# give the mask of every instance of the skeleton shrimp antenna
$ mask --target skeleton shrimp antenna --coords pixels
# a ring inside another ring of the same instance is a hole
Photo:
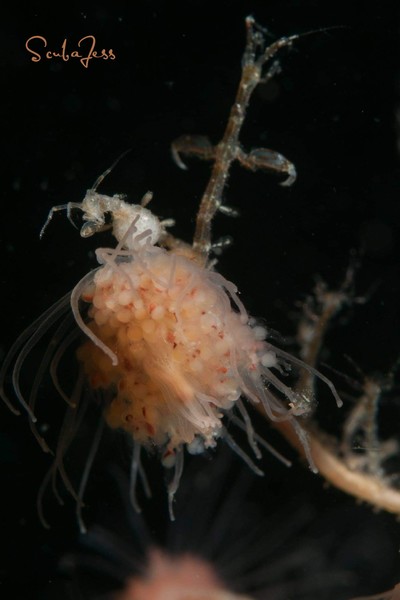
[[[94,183],[92,188],[91,188],[94,193],[105,178],[106,178],[115,167],[128,153],[132,151],[132,148],[130,148],[125,151],[115,160],[111,166],[107,169],[98,177]]]
[[[67,210],[67,218],[75,228],[77,227],[72,218],[71,214],[73,209],[78,209],[82,210],[82,203],[74,202],[69,202],[65,204],[53,206],[50,210],[47,218],[41,230],[39,235],[40,239],[42,238],[46,229],[53,217],[55,212],[63,210]],[[115,160],[111,166],[107,169],[97,178],[92,188],[88,191],[95,192],[99,186],[105,178],[115,167],[132,149],[130,148],[125,151]]]

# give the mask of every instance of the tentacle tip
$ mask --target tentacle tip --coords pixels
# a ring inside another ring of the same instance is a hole
[[[332,390],[336,403],[336,404],[338,408],[342,408],[343,406],[343,402],[342,400],[336,391],[336,390],[332,385]]]
[[[168,502],[169,517],[171,522],[174,522],[175,520],[175,516],[172,504],[173,504],[174,496],[175,495],[169,495]]]
[[[136,497],[131,496],[130,499],[131,506],[132,506],[135,512],[135,513],[140,514],[142,513],[142,509]]]

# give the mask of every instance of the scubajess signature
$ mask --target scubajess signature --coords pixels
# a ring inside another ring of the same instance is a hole
[[[64,38],[59,50],[54,50],[48,49],[48,43],[46,38],[40,35],[34,35],[27,39],[25,46],[26,50],[30,53],[32,62],[39,62],[43,59],[60,59],[66,62],[72,59],[78,59],[84,68],[88,68],[91,59],[115,60],[116,56],[113,49],[106,49],[96,50],[96,44],[97,42],[95,36],[89,35],[83,37],[77,42],[77,46],[74,50],[69,50],[70,44],[67,38]]]

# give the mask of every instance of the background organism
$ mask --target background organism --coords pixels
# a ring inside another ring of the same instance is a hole
[[[357,385],[358,396],[344,410],[342,429],[336,436],[328,435],[318,428],[317,421],[311,411],[304,417],[302,426],[309,442],[306,447],[298,443],[299,436],[298,431],[293,431],[290,423],[276,425],[308,461],[314,463],[318,471],[332,484],[360,500],[366,501],[376,508],[383,509],[396,514],[400,514],[400,493],[396,471],[399,446],[396,438],[386,436],[385,440],[381,439],[380,430],[380,406],[385,395],[391,392],[394,384],[394,375],[398,368],[398,357],[396,363],[387,375],[363,376],[363,381]],[[318,281],[313,294],[307,298],[302,307],[302,313],[298,323],[297,339],[301,349],[301,356],[309,365],[315,365],[330,326],[341,312],[356,304],[364,304],[368,299],[354,296],[355,261],[352,261],[342,284],[338,290],[330,290],[324,282]],[[308,371],[301,377],[296,385],[298,389],[308,388],[315,389],[314,375]]]
[[[322,518],[307,501],[297,504],[288,499],[292,515],[279,526],[282,515],[280,508],[268,516],[255,505],[256,491],[268,494],[268,481],[253,476],[228,449],[222,449],[205,470],[198,460],[190,460],[176,503],[176,520],[172,523],[165,512],[161,517],[151,502],[145,505],[142,516],[138,514],[126,500],[129,483],[120,470],[109,473],[95,523],[74,550],[62,558],[59,575],[68,577],[59,593],[58,599],[79,594],[86,600],[95,599],[107,589],[107,598],[115,600],[183,600],[189,598],[195,600],[284,600],[289,597],[298,600],[314,597],[327,600],[336,595],[349,597],[357,588],[358,574],[348,569],[344,556],[326,535],[326,529],[314,525]],[[111,515],[107,507],[112,497],[115,510]],[[350,510],[348,520],[355,518],[354,510]],[[331,513],[331,525],[337,518]],[[344,550],[346,542],[339,549]]]
[[[246,17],[247,38],[238,90],[222,140],[214,147],[204,138],[186,136],[173,143],[173,155],[182,167],[181,153],[213,160],[212,173],[200,204],[192,247],[165,231],[166,222],[159,221],[146,206],[152,198],[150,192],[145,195],[140,206],[128,204],[122,195],[107,196],[96,190],[114,165],[98,178],[81,203],[72,202],[52,208],[42,231],[42,235],[56,211],[65,210],[71,222],[74,209],[83,212],[82,238],[110,228],[118,243],[117,248],[99,248],[96,253],[100,267],[86,275],[72,291],[70,301],[75,321],[88,339],[77,351],[84,377],[90,388],[104,395],[104,420],[109,427],[127,432],[133,441],[131,472],[131,495],[133,504],[140,510],[135,496],[138,477],[148,487],[141,463],[141,448],[157,449],[166,468],[174,468],[168,487],[170,517],[174,518],[172,504],[182,473],[185,448],[194,455],[214,447],[220,437],[258,474],[262,472],[229,433],[222,420],[225,415],[236,425],[246,431],[248,443],[256,458],[261,456],[248,412],[242,398],[261,406],[271,421],[290,421],[309,457],[311,468],[315,470],[308,448],[307,435],[295,419],[308,412],[313,402],[311,390],[305,387],[296,392],[275,374],[284,374],[294,366],[309,370],[328,385],[339,407],[341,401],[330,381],[316,370],[268,341],[268,331],[249,316],[237,293],[237,287],[213,270],[211,224],[216,212],[223,207],[222,196],[232,163],[236,160],[249,169],[268,169],[288,176],[282,185],[291,185],[296,175],[294,166],[278,152],[263,148],[246,153],[239,144],[239,135],[251,95],[259,82],[271,79],[279,69],[275,56],[280,49],[291,45],[298,36],[284,37],[267,46],[265,31],[250,17]],[[66,296],[20,336],[5,359],[0,375],[1,395],[9,407],[13,409],[5,391],[5,377],[13,360],[12,382],[16,396],[29,416],[32,429],[44,451],[49,449],[36,427],[35,405],[41,380],[48,366],[55,386],[74,412],[80,404],[82,377],[71,395],[63,391],[58,378],[58,363],[64,351],[74,339],[76,332],[64,337],[69,315],[57,328],[37,372],[28,400],[24,398],[20,383],[21,370],[29,353],[51,326],[63,316],[67,308]],[[80,528],[84,530],[81,511],[85,486],[102,433],[102,422],[96,430],[79,487],[76,492],[64,468],[64,456],[77,423],[70,424],[68,414],[57,446],[54,464],[45,482],[60,475],[66,487],[76,500]],[[39,495],[39,511],[43,521],[41,502],[45,484]],[[86,317],[82,315],[81,302],[87,303]]]

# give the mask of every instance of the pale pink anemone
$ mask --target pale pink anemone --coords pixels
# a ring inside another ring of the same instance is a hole
[[[63,459],[82,418],[77,415],[85,379],[93,391],[102,393],[104,422],[111,428],[125,431],[133,440],[131,498],[138,511],[135,492],[138,475],[147,488],[146,478],[141,464],[141,448],[158,448],[165,468],[174,468],[168,487],[170,514],[173,519],[172,503],[183,471],[184,450],[197,454],[214,447],[219,439],[224,440],[258,475],[263,473],[228,432],[224,422],[227,418],[246,433],[249,445],[257,459],[261,457],[257,443],[271,450],[270,446],[255,434],[244,400],[262,407],[270,421],[290,420],[307,450],[306,434],[297,424],[296,417],[308,412],[312,401],[312,390],[295,391],[276,375],[288,373],[292,365],[307,369],[328,384],[340,405],[340,401],[331,382],[311,367],[266,341],[268,331],[249,317],[238,295],[236,286],[217,273],[211,266],[202,264],[190,247],[167,249],[156,245],[163,230],[160,222],[150,211],[141,206],[127,204],[120,196],[102,196],[89,190],[82,204],[85,223],[82,230],[92,233],[103,223],[89,220],[88,211],[93,219],[94,210],[112,213],[114,234],[119,242],[115,249],[105,248],[96,251],[100,267],[83,278],[71,293],[71,307],[76,322],[87,338],[77,352],[83,373],[70,393],[66,393],[60,384],[57,372],[62,355],[76,338],[76,331],[66,335],[70,323],[68,315],[56,330],[37,372],[27,401],[21,388],[20,377],[24,362],[36,344],[68,309],[68,296],[64,297],[22,334],[6,357],[0,376],[0,393],[11,409],[15,411],[4,390],[5,376],[11,363],[15,360],[12,377],[14,390],[20,402],[29,414],[31,427],[43,449],[50,450],[36,427],[35,406],[40,384],[50,363],[50,373],[57,390],[70,406],[47,481],[59,474],[76,501],[79,516],[83,502],[83,493],[102,433],[102,424],[96,431],[78,492],[74,488],[65,471]]]

